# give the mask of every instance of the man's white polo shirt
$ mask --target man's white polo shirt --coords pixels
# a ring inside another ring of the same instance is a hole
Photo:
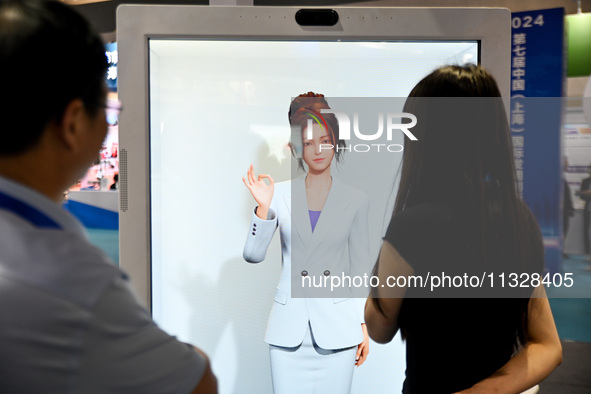
[[[132,291],[127,276],[112,263],[104,253],[88,242],[83,227],[72,216],[58,205],[35,191],[0,176],[0,393],[188,393],[197,385],[204,370],[205,362],[189,345],[181,343],[158,328]]]

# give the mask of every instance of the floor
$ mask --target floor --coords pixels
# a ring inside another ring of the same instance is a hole
[[[591,265],[583,256],[570,256],[563,261],[565,272],[572,272],[576,289],[574,295],[582,298],[552,298],[567,296],[565,289],[556,289],[548,292],[553,313],[563,348],[563,362],[540,386],[540,394],[591,394],[591,271],[587,270]]]
[[[547,379],[540,384],[540,394],[587,394],[591,393],[591,343],[563,341],[562,345],[563,349],[563,362]]]

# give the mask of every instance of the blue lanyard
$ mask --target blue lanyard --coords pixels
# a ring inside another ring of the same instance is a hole
[[[56,229],[61,229],[61,226],[52,219],[36,208],[10,196],[0,191],[0,209],[4,209],[10,211],[33,224],[34,225],[41,228]]]

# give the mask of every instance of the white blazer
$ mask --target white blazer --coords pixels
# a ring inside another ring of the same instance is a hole
[[[317,285],[325,277],[338,276],[361,277],[365,274],[369,275],[371,270],[368,229],[368,201],[365,194],[346,185],[334,178],[325,204],[314,231],[312,232],[307,205],[304,177],[276,184],[273,198],[267,220],[260,219],[254,211],[243,255],[245,260],[254,263],[262,262],[275,231],[279,227],[282,250],[282,271],[268,322],[265,340],[269,344],[287,347],[294,347],[300,345],[304,337],[309,321],[315,341],[323,349],[339,349],[357,345],[362,342],[363,308],[367,292],[364,288],[353,291],[347,287],[330,292],[330,279],[326,287],[316,288],[302,287],[302,278],[306,276],[316,280]],[[351,295],[364,298],[355,299]]]

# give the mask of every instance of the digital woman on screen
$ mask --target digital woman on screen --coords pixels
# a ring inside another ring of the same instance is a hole
[[[407,367],[403,393],[520,393],[541,382],[561,361],[561,346],[543,284],[528,281],[529,288],[501,289],[500,274],[523,273],[532,278],[543,271],[544,251],[540,230],[533,215],[519,197],[514,166],[511,138],[500,92],[492,76],[478,65],[440,67],[422,80],[412,90],[404,110],[416,115],[418,122],[413,131],[418,140],[405,145],[400,183],[394,210],[374,272],[382,280],[387,276],[405,277],[446,272],[488,273],[495,272],[495,285],[486,282],[485,289],[488,293],[476,293],[463,286],[458,293],[449,285],[442,294],[454,294],[454,298],[435,298],[417,288],[395,289],[375,288],[366,304],[366,320],[370,336],[379,343],[388,343],[399,330],[406,341]]]
[[[276,229],[280,232],[282,251],[282,271],[268,322],[265,340],[269,344],[274,393],[349,393],[355,364],[359,367],[367,358],[369,338],[364,324],[362,303],[356,298],[292,298],[292,286],[299,286],[305,276],[318,278],[333,275],[363,275],[369,265],[368,214],[368,200],[364,194],[344,184],[330,174],[333,158],[338,160],[345,145],[339,137],[338,123],[333,114],[320,114],[321,110],[330,108],[323,95],[310,92],[293,99],[289,113],[290,125],[301,128],[301,137],[292,138],[291,149],[301,168],[307,167],[307,174],[289,181],[275,184],[270,175],[256,176],[252,165],[243,181],[257,202],[244,251],[245,261],[256,263],[262,261]],[[306,208],[301,210],[295,208],[296,204]]]

